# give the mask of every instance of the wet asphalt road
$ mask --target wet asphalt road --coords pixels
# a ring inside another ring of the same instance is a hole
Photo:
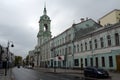
[[[13,68],[12,72],[13,72],[14,79],[17,80],[76,80],[78,79],[74,79],[74,78],[70,76],[66,76],[57,74],[53,73],[55,74],[51,73],[46,73],[34,70],[30,69],[22,68],[23,67],[19,68],[15,67],[17,68]],[[80,80],[80,79],[79,78],[79,80]]]

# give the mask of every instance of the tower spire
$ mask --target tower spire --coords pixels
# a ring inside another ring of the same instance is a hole
[[[45,16],[47,14],[46,5],[46,1],[44,4],[44,11],[43,12]]]

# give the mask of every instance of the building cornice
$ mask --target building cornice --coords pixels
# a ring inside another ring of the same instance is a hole
[[[98,29],[91,32],[87,34],[80,36],[79,39],[75,40],[77,41],[82,40],[85,38],[97,35],[104,32],[114,29],[120,27],[120,23],[116,23],[116,24],[104,27],[98,28]]]

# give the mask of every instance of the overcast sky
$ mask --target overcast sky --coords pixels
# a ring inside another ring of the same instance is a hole
[[[73,22],[77,23],[80,22],[80,18],[87,18],[85,17],[91,18],[96,21],[101,17],[111,11],[115,9],[120,9],[120,0],[0,0],[0,44],[5,47],[7,46],[7,42],[9,41],[13,41],[15,47],[10,49],[15,55],[19,55],[23,57],[25,57],[28,53],[29,50],[33,50],[37,43],[37,37],[36,37],[39,30],[39,27],[38,22],[40,18],[43,14],[44,3],[46,2],[47,14],[51,19],[51,28],[52,36],[55,36],[62,32],[71,26]]]

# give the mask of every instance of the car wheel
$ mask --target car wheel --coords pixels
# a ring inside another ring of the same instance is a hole
[[[98,78],[98,77],[97,73],[94,77],[97,78]]]

